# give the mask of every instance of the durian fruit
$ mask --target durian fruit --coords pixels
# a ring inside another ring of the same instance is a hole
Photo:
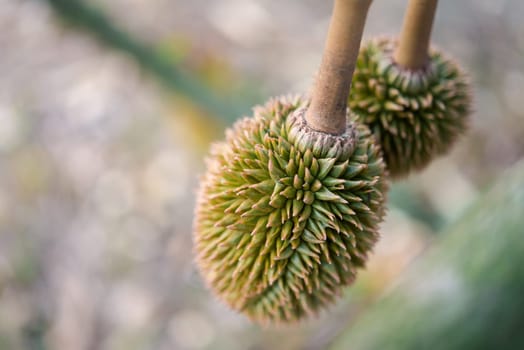
[[[368,125],[380,144],[388,170],[391,176],[396,178],[404,176],[413,170],[420,170],[430,163],[435,157],[447,153],[459,135],[463,133],[467,127],[471,101],[467,77],[458,65],[437,49],[430,49],[428,62],[420,69],[405,68],[395,62],[394,57],[397,41],[389,38],[379,38],[368,42],[362,46],[357,62],[348,104],[352,111],[358,116],[358,120]]]
[[[378,237],[377,228],[384,212],[385,166],[377,146],[367,127],[348,122],[345,134],[333,135],[312,130],[303,118],[309,102],[301,97],[281,97],[269,101],[265,106],[255,108],[253,117],[241,119],[227,132],[225,141],[213,145],[199,192],[195,221],[194,240],[198,266],[209,287],[233,309],[245,313],[250,319],[261,324],[292,323],[312,314],[316,314],[335,300],[344,287],[352,283],[358,269],[364,266],[367,256]]]

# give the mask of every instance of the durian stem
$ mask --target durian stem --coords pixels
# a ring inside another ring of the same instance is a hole
[[[311,102],[305,117],[307,124],[314,130],[337,135],[343,134],[346,130],[346,119],[347,101],[360,44],[368,10],[372,0],[335,0],[334,7],[318,76],[312,92]]]
[[[394,54],[394,59],[397,64],[406,68],[415,70],[422,68],[427,64],[429,57],[428,53],[432,28],[438,0],[410,0],[405,15],[402,30],[397,48]]]

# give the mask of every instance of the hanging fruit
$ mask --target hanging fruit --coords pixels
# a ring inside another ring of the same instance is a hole
[[[442,52],[436,49],[428,50],[432,23],[437,4],[437,0],[410,0],[400,39],[380,38],[367,42],[361,49],[358,59],[349,100],[350,109],[357,114],[359,121],[369,126],[381,146],[385,162],[391,176],[395,178],[404,177],[414,170],[422,169],[438,156],[448,152],[456,140],[467,129],[471,102],[469,82],[465,74],[459,66]]]
[[[366,126],[355,123],[346,108],[351,80],[370,0],[335,0],[335,6],[319,74],[310,100],[302,97],[281,97],[270,100],[265,106],[255,108],[253,116],[239,121],[226,133],[226,140],[212,146],[206,173],[202,178],[195,218],[194,240],[198,266],[205,281],[221,300],[258,323],[290,323],[319,312],[336,299],[345,287],[354,281],[358,268],[362,268],[378,236],[378,226],[383,217],[386,188],[385,167],[378,147]]]

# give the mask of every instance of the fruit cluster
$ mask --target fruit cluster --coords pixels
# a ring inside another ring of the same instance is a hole
[[[254,321],[262,324],[291,323],[318,313],[335,300],[345,287],[354,281],[358,269],[363,268],[368,256],[379,236],[378,227],[385,213],[385,199],[390,177],[397,178],[423,168],[434,158],[447,152],[455,140],[466,128],[471,103],[467,79],[457,65],[438,51],[428,51],[429,30],[437,1],[426,0],[427,8],[414,1],[406,29],[419,25],[425,30],[415,31],[415,41],[409,31],[404,43],[416,43],[402,57],[425,60],[423,65],[415,67],[399,64],[396,58],[397,41],[389,39],[372,40],[359,49],[361,36],[370,0],[335,0],[334,17],[316,86],[311,97],[283,97],[270,100],[265,106],[255,108],[253,117],[240,119],[226,134],[226,141],[212,145],[206,173],[202,178],[194,222],[194,240],[198,266],[205,281],[219,298]]]

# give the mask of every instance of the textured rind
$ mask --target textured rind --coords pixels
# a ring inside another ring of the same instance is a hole
[[[435,157],[447,153],[459,135],[463,133],[467,127],[471,102],[468,79],[457,64],[437,50],[431,49],[429,62],[424,68],[417,70],[408,70],[397,65],[393,60],[393,54],[396,44],[394,40],[387,38],[382,38],[369,41],[363,45],[359,54],[353,79],[349,102],[350,109],[358,116],[358,120],[368,125],[380,143],[388,170],[392,177],[400,177],[408,175],[410,171],[424,169]]]
[[[269,101],[265,106],[255,108],[254,117],[241,119],[227,132],[225,141],[213,145],[207,163],[207,171],[201,181],[195,218],[194,240],[198,267],[208,286],[233,309],[243,312],[252,320],[261,324],[291,323],[318,312],[334,301],[344,287],[352,283],[357,269],[364,266],[368,254],[378,238],[378,227],[383,215],[386,186],[384,162],[367,127],[350,123],[345,134],[336,136],[310,131],[302,118],[308,103],[299,97],[281,97]]]

